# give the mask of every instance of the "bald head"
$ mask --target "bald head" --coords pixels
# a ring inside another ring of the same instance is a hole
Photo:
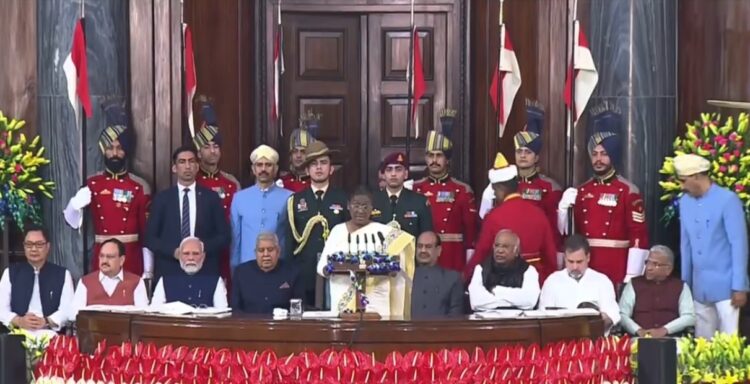
[[[432,266],[436,265],[439,256],[441,252],[441,244],[439,236],[435,232],[427,231],[420,234],[417,240],[417,251],[416,260],[419,265]]]
[[[493,257],[496,263],[503,265],[511,264],[519,254],[520,248],[520,239],[514,232],[505,229],[499,231],[495,237]]]

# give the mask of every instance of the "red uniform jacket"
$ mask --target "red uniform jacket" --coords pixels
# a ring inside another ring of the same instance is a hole
[[[99,266],[98,257],[101,243],[109,238],[117,238],[125,244],[126,254],[124,269],[138,276],[143,274],[143,237],[145,233],[147,214],[150,202],[150,187],[145,180],[131,173],[126,173],[119,175],[114,175],[108,172],[102,172],[88,178],[86,184],[92,193],[90,209],[95,237],[92,261],[92,271],[97,271]]]
[[[282,187],[295,193],[303,190],[310,185],[310,177],[307,175],[298,176],[291,172],[282,172],[279,179],[282,183]]]
[[[517,234],[520,240],[521,256],[538,270],[541,284],[547,276],[556,270],[556,248],[552,231],[544,212],[533,203],[523,199],[519,194],[511,194],[505,198],[502,204],[492,209],[483,220],[474,255],[464,270],[465,281],[470,281],[475,266],[483,262],[486,257],[492,257],[495,237],[500,230],[508,229]]]
[[[562,190],[557,182],[545,175],[536,172],[528,177],[523,177],[519,178],[519,191],[523,199],[532,202],[544,211],[550,224],[557,249],[562,250],[562,243],[561,236],[557,228],[557,211],[559,202],[562,196]]]
[[[614,174],[603,180],[592,178],[579,187],[574,208],[574,223],[576,232],[588,237],[591,248],[591,255],[590,266],[594,269],[607,275],[615,285],[621,284],[625,276],[629,247],[648,249],[648,235],[642,198],[637,187],[626,179],[618,175]]]
[[[478,215],[473,191],[469,185],[447,175],[441,179],[424,178],[414,183],[413,190],[426,196],[430,202],[433,224],[433,230],[440,236],[442,245],[441,255],[438,260],[438,264],[443,267],[461,272],[464,268],[466,249],[474,249],[478,228]]]
[[[196,178],[196,183],[201,186],[208,188],[216,192],[222,200],[222,204],[227,222],[229,224],[229,219],[231,204],[235,194],[241,189],[239,181],[232,175],[223,171],[219,171],[214,173],[210,173],[201,168]],[[227,249],[220,254],[220,269],[222,277],[228,282],[231,275],[231,270],[229,260],[229,250]]]

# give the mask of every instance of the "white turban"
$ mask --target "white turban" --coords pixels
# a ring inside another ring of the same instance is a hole
[[[263,158],[275,164],[278,163],[279,155],[277,151],[271,147],[264,144],[265,145],[261,145],[254,150],[252,152],[250,156],[251,163],[255,163],[259,160]]]
[[[679,155],[674,158],[673,163],[678,176],[689,176],[700,173],[709,171],[711,167],[709,160],[694,154],[682,154],[684,155]]]

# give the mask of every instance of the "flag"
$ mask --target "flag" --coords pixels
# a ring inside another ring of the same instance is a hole
[[[195,131],[193,117],[193,99],[195,95],[197,87],[197,79],[195,67],[193,46],[192,41],[192,33],[187,23],[183,24],[184,42],[184,48],[183,65],[185,80],[184,78],[185,94],[185,110],[187,115],[188,125],[190,131],[191,137],[195,137]]]
[[[274,70],[274,75],[272,107],[271,116],[274,121],[279,121],[281,116],[280,105],[281,76],[285,73],[283,53],[283,32],[281,24],[280,15],[279,13],[279,19],[277,27],[274,45],[274,56],[273,60]],[[279,126],[279,133],[283,136],[282,126]]]
[[[412,30],[413,45],[412,60],[414,70],[412,74],[412,80],[411,84],[413,97],[411,115],[410,117],[415,124],[416,137],[419,138],[419,131],[418,118],[416,114],[418,109],[420,99],[424,95],[426,88],[421,57],[420,41],[416,26],[414,26]]]
[[[74,109],[76,116],[76,121],[78,121],[78,107],[79,99],[87,119],[92,117],[92,107],[89,90],[89,86],[87,72],[86,47],[84,31],[84,19],[82,18],[77,21],[75,25],[71,50],[64,62],[63,69],[67,83],[69,101]]]
[[[578,20],[574,20],[574,31],[573,35],[577,37],[573,46],[573,61],[568,69],[564,91],[564,100],[567,107],[572,110],[574,117],[574,125],[578,120],[584,111],[588,101],[592,95],[598,81],[598,75],[585,33],[580,27]],[[571,100],[575,98],[575,105],[571,107]],[[575,79],[575,88],[573,89],[573,79]]]
[[[509,36],[503,23],[501,26],[500,40],[501,44],[499,51],[499,62],[494,72],[489,91],[491,101],[497,112],[497,117],[499,136],[502,137],[509,115],[511,111],[514,99],[522,83],[520,68]]]

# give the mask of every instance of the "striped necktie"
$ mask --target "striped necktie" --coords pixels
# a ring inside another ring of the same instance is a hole
[[[190,212],[189,193],[190,189],[185,187],[183,191],[184,193],[182,203],[181,228],[181,236],[183,239],[191,235],[190,226]]]

